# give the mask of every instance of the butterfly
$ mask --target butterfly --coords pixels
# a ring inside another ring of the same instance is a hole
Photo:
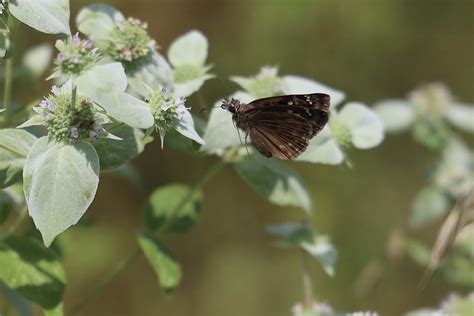
[[[310,141],[328,122],[329,116],[330,96],[322,93],[313,93],[315,94],[285,95],[258,99],[244,105],[238,99],[224,99],[220,108],[227,110],[233,114],[232,118],[235,126],[245,132],[245,141],[249,137],[252,145],[263,155],[269,158],[274,157],[285,160],[290,160],[295,158],[305,151]]]

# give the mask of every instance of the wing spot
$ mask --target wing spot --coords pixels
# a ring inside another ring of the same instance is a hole
[[[289,100],[288,105],[292,106],[294,104],[291,100],[290,102]]]

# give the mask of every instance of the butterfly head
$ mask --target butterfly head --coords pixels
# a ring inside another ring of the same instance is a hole
[[[225,109],[232,113],[236,113],[240,105],[241,104],[239,100],[232,98],[231,99],[225,98],[222,103],[221,106],[222,109]]]

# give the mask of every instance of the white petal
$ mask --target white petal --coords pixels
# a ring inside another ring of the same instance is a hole
[[[174,94],[178,96],[182,96],[187,97],[199,90],[206,80],[207,80],[214,77],[213,76],[208,74],[207,74],[195,79],[180,83],[176,83],[174,87]]]
[[[406,130],[412,126],[415,120],[415,112],[411,104],[405,100],[399,99],[390,99],[378,102],[374,107],[374,109],[381,119],[383,120],[386,131],[391,132],[400,132]]]
[[[454,104],[447,108],[446,116],[449,121],[455,126],[465,131],[470,132],[474,132],[474,105],[470,104]]]
[[[341,103],[345,98],[345,94],[341,91],[331,88],[323,84],[313,80],[306,78],[298,76],[289,75],[283,77],[284,85],[284,89],[285,93],[290,94],[302,94],[321,93],[325,93],[331,96],[331,105],[334,107]]]
[[[193,140],[202,145],[206,145],[204,141],[198,134],[195,130],[193,118],[191,114],[188,110],[183,111],[183,115],[176,128],[177,131],[184,136]]]
[[[327,125],[320,133],[311,140],[308,147],[296,160],[299,161],[303,161],[333,165],[341,164],[344,160],[344,154],[336,143],[332,138],[329,127]]]
[[[380,144],[384,138],[384,132],[383,123],[380,117],[372,110],[362,103],[354,102],[347,103],[339,113],[337,119],[345,124],[351,131],[353,145],[360,149],[366,149],[374,147]]]
[[[208,42],[206,37],[200,32],[196,30],[193,30],[177,38],[171,45],[168,51],[168,57],[172,65],[175,66],[188,64],[199,65],[203,66],[206,60],[208,52]]]

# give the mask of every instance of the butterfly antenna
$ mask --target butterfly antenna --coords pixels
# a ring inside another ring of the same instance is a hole
[[[228,95],[231,95],[232,94],[230,90],[222,77],[218,76],[217,76],[222,83],[225,88],[227,91]]]

